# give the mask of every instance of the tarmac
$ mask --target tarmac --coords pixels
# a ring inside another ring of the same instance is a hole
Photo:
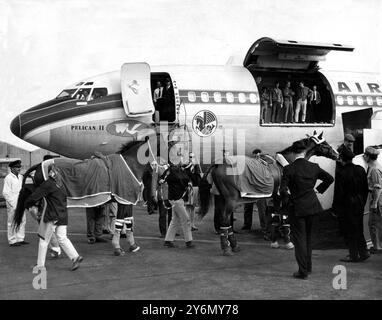
[[[370,259],[362,263],[345,263],[338,261],[347,255],[347,250],[343,248],[325,248],[313,251],[313,272],[306,281],[292,278],[292,273],[298,269],[294,257],[294,250],[278,249],[270,249],[270,242],[263,240],[258,232],[245,232],[240,230],[243,224],[242,208],[235,215],[235,227],[237,239],[242,250],[230,257],[222,256],[219,237],[214,232],[211,212],[198,224],[199,230],[193,233],[196,249],[187,249],[181,236],[177,237],[176,243],[178,248],[167,248],[163,246],[163,239],[159,238],[158,214],[148,215],[145,207],[134,206],[135,228],[134,234],[141,250],[135,253],[127,252],[125,256],[114,257],[111,243],[88,244],[86,236],[86,221],[84,209],[70,209],[68,230],[70,239],[84,260],[78,270],[70,271],[71,261],[65,256],[55,260],[46,260],[47,276],[46,289],[35,289],[33,285],[35,275],[31,271],[36,262],[38,243],[36,223],[31,217],[27,217],[26,239],[31,244],[18,247],[9,247],[6,234],[6,209],[0,207],[0,300],[15,299],[75,299],[179,300],[243,300],[266,299],[316,299],[331,300],[354,299],[382,299],[382,255],[372,255]],[[344,265],[341,274],[342,289],[332,283],[339,283],[337,273],[334,269]],[[121,238],[122,246],[128,249],[127,243]],[[254,227],[259,226],[255,215]]]

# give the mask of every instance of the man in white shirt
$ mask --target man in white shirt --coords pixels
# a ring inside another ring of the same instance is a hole
[[[19,246],[23,244],[28,244],[28,242],[24,241],[25,235],[25,228],[26,218],[24,214],[23,219],[19,229],[16,232],[13,227],[13,222],[15,211],[17,204],[18,198],[22,185],[23,176],[20,174],[21,168],[21,160],[15,160],[17,161],[10,162],[9,166],[11,171],[5,178],[4,180],[3,195],[6,201],[7,213],[8,240],[10,246]]]
[[[164,89],[160,81],[159,82],[158,80],[156,89],[154,90],[154,94],[153,99],[154,103],[157,108],[161,106],[161,103],[163,95],[163,89]]]

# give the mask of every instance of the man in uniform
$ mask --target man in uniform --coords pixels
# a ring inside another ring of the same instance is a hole
[[[298,141],[292,144],[293,152],[297,154],[295,161],[285,167],[281,183],[280,190],[284,207],[289,206],[289,215],[291,227],[292,241],[295,247],[295,256],[300,270],[292,275],[299,279],[307,279],[308,275],[312,270],[312,262],[311,258],[312,254],[311,234],[314,215],[323,210],[315,192],[324,193],[334,180],[331,175],[319,167],[320,166],[305,159],[306,146],[303,141]],[[321,184],[317,186],[316,191],[314,188],[316,184],[317,180],[322,180]],[[290,192],[290,196],[288,196],[288,188]]]
[[[4,180],[3,195],[6,201],[7,213],[8,240],[10,246],[19,246],[23,244],[29,244],[25,240],[25,230],[26,218],[24,213],[21,225],[17,231],[13,229],[13,222],[15,211],[17,206],[18,198],[22,185],[23,176],[20,174],[21,168],[21,160],[17,160],[9,163],[10,173],[6,176]]]
[[[335,179],[333,199],[332,209],[335,216],[338,218],[339,224],[340,235],[344,237],[347,241],[348,238],[346,234],[346,230],[343,212],[341,202],[342,204],[342,200],[340,194],[343,194],[343,191],[341,189],[341,185],[336,182],[340,179],[339,177],[344,167],[342,161],[338,160],[336,164],[335,175]],[[352,134],[348,133],[349,134],[345,134],[344,141],[337,149],[337,151],[339,154],[339,159],[341,159],[341,157],[346,150],[353,152],[354,143],[355,139]]]
[[[373,245],[372,249],[370,247],[370,252],[374,254],[378,253],[382,253],[382,167],[377,161],[378,156],[379,152],[376,148],[372,147],[368,147],[365,149],[364,158],[368,165],[367,177],[368,181],[368,186],[370,194],[369,223],[369,229],[371,238]]]
[[[345,229],[346,242],[349,249],[349,256],[340,260],[344,262],[356,262],[363,261],[369,258],[370,256],[368,252],[363,232],[363,218],[364,208],[367,200],[368,190],[367,176],[365,171],[362,167],[351,163],[354,156],[353,152],[345,147],[341,154],[340,158],[343,168],[336,178],[336,183],[339,187],[340,194],[338,194],[339,206],[341,209],[341,215],[343,218],[343,226]]]

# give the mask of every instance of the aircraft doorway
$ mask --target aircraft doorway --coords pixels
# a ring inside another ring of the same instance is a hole
[[[311,91],[316,86],[316,99],[317,103],[312,102],[314,94],[310,91],[307,100],[306,107],[305,124],[316,125],[333,125],[335,120],[335,106],[330,89],[330,86],[326,79],[319,73],[287,72],[265,72],[253,71],[252,73],[256,81],[259,92],[261,108],[261,124],[278,124],[287,123],[291,125],[296,125],[303,123],[302,112],[296,117],[295,114],[296,109],[298,92],[301,83]],[[275,113],[274,107],[269,106],[272,99],[272,91],[275,87],[277,82],[283,96],[283,105],[279,112]],[[292,96],[286,97],[285,92],[288,82],[290,86],[288,89]],[[266,103],[264,100],[268,100]]]
[[[153,102],[155,107],[155,111],[159,112],[159,118],[161,122],[166,121],[170,123],[174,123],[176,119],[176,115],[175,96],[171,78],[168,73],[151,73],[151,87]]]
[[[261,109],[260,120],[261,125],[285,125],[291,126],[302,125],[333,126],[335,119],[335,106],[334,97],[329,83],[323,74],[319,72],[319,62],[325,60],[327,54],[331,51],[353,51],[355,48],[336,43],[330,44],[307,43],[290,40],[277,40],[265,37],[258,40],[251,46],[242,64],[251,72],[259,89]],[[290,87],[286,86],[290,81]],[[313,90],[315,85],[317,90]],[[275,86],[279,83],[278,88]]]

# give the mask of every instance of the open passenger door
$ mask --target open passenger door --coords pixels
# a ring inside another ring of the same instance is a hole
[[[338,51],[354,51],[353,47],[347,46],[340,44],[328,44],[310,43],[287,40],[276,40],[265,37],[256,41],[250,48],[244,60],[243,64],[246,68],[250,67],[257,70],[270,70],[274,69],[293,70],[313,70],[317,69],[319,61],[324,61],[327,54],[328,53],[333,50]]]
[[[155,109],[152,100],[150,78],[150,67],[147,63],[141,62],[143,63],[126,63],[121,66],[121,87],[122,99],[125,112],[128,117],[135,117],[154,114]]]

